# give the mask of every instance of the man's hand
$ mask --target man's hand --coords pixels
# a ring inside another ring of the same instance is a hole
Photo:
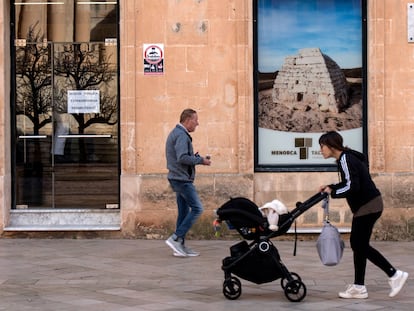
[[[206,165],[210,166],[211,164],[211,160],[210,159],[206,157],[207,158],[203,158],[203,163],[201,164]]]

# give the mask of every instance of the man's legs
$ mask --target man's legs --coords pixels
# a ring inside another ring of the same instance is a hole
[[[190,212],[190,208],[187,204],[186,200],[183,197],[180,192],[176,192],[176,200],[177,204],[178,212],[176,223],[176,229],[180,227],[181,224]]]
[[[203,207],[193,183],[187,182],[178,182],[178,186],[174,180],[173,182],[174,184],[173,188],[177,195],[178,214],[177,221],[177,225],[175,233],[179,238],[185,239],[186,234],[190,230],[192,226],[201,215],[203,211]]]
[[[165,242],[175,251],[175,255],[184,256],[196,256],[200,255],[184,245],[185,236],[192,226],[202,213],[203,208],[193,183],[170,180],[170,183],[174,192],[176,192],[176,197],[178,212],[176,227],[176,232]]]

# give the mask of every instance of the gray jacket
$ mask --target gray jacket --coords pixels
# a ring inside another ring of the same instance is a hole
[[[175,128],[170,133],[166,142],[166,156],[168,172],[168,179],[190,182],[193,182],[195,177],[195,165],[202,164],[203,162],[203,158],[194,153],[192,143],[192,138],[183,126],[178,123]]]

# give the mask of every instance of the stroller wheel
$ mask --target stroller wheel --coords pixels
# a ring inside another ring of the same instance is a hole
[[[223,293],[226,298],[232,300],[234,300],[240,297],[241,293],[241,283],[239,279],[235,277],[231,277],[230,279],[226,279],[223,283]]]
[[[302,281],[298,280],[293,280],[289,282],[288,282],[284,290],[285,295],[287,299],[293,302],[298,302],[302,300],[306,295],[306,287],[304,283]]]
[[[301,281],[301,277],[296,273],[295,272],[291,272],[290,274],[293,279],[293,280],[297,280]],[[285,289],[287,282],[288,284],[288,279],[286,278],[282,278],[281,281],[281,285],[282,289]]]

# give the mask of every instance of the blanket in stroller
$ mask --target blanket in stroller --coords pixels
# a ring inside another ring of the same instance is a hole
[[[269,224],[269,229],[273,231],[275,231],[279,230],[279,221],[280,215],[286,214],[288,213],[288,209],[287,208],[281,201],[277,200],[275,200],[266,203],[261,207],[259,209],[262,213],[264,217],[266,217]]]

